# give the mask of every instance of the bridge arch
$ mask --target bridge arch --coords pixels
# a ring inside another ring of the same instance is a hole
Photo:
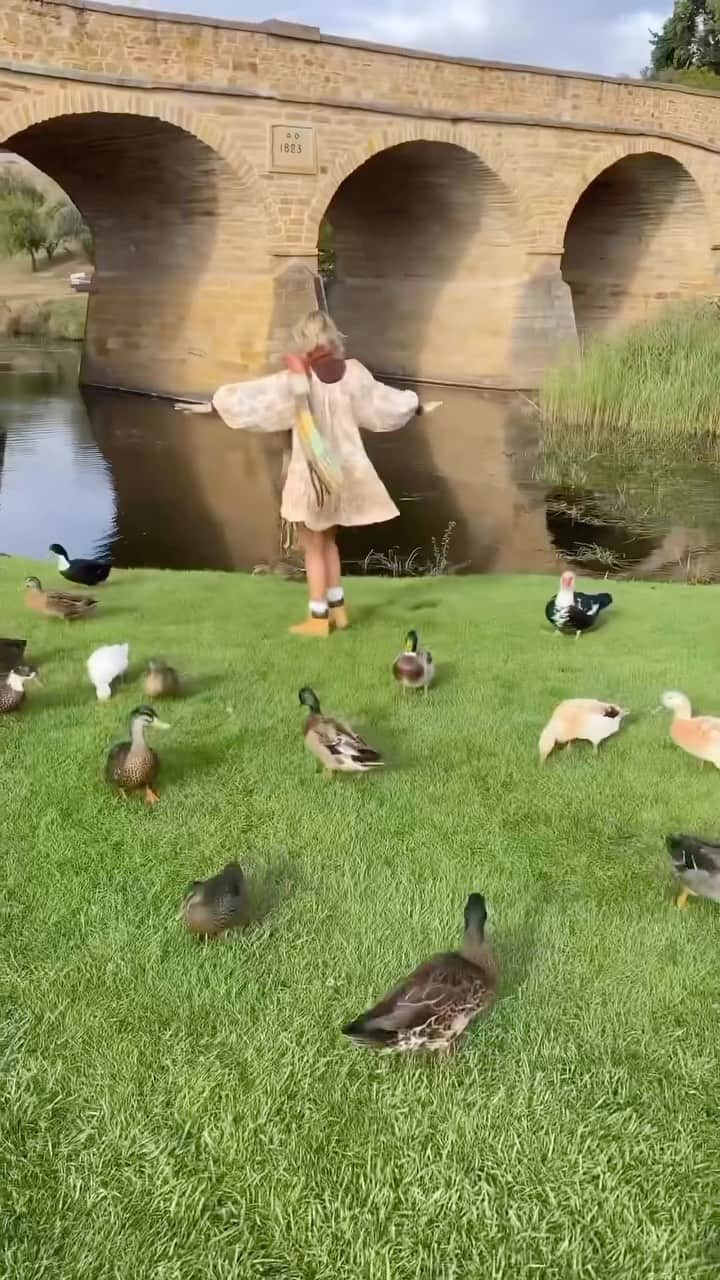
[[[565,227],[561,274],[571,293],[579,340],[648,318],[671,302],[703,296],[713,291],[712,230],[702,176],[686,158],[679,159],[669,147],[654,144],[624,148],[579,190]]]
[[[343,172],[331,174],[323,192],[328,206],[310,211],[317,225],[325,214],[334,232],[335,275],[328,292],[329,308],[342,329],[349,334],[352,349],[375,369],[412,377],[464,382],[477,380],[479,370],[491,381],[506,367],[520,264],[525,252],[518,238],[518,214],[514,194],[495,168],[452,128],[384,134]],[[483,324],[469,324],[468,316],[482,314]]]
[[[96,89],[44,95],[0,114],[0,142],[54,179],[80,208],[95,236],[96,272],[89,304],[83,371],[84,381],[176,394],[205,393],[214,385],[243,375],[263,363],[272,308],[271,252],[280,228],[251,165],[215,124],[176,104],[158,98]],[[266,327],[257,320],[266,312]]]

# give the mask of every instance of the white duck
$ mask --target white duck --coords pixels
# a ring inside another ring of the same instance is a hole
[[[112,692],[112,684],[114,680],[126,673],[129,663],[129,643],[102,646],[93,652],[87,662],[87,668],[90,680],[96,690],[97,698],[102,701],[110,699]]]

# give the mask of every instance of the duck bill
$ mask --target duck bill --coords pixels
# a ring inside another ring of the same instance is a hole
[[[171,728],[171,724],[157,719],[153,723],[153,727],[157,728],[161,730],[168,730]]]

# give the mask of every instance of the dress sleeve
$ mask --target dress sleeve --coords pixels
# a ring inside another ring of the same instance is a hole
[[[376,380],[368,370],[356,360],[351,364],[352,372],[352,395],[353,407],[357,425],[362,429],[377,432],[387,432],[400,429],[418,412],[419,398],[415,391],[392,388]]]
[[[295,407],[287,371],[282,372],[255,380],[221,386],[216,392],[212,401],[214,409],[228,426],[235,429],[263,432],[290,431],[295,424]]]

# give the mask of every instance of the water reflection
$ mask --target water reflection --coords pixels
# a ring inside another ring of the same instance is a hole
[[[426,570],[436,563],[445,530],[450,530],[447,557],[451,565],[479,571],[555,571],[564,559],[588,573],[714,580],[720,577],[720,518],[717,514],[718,469],[708,461],[643,460],[636,467],[599,457],[544,454],[535,411],[523,398],[452,389],[443,391],[444,407],[431,419],[414,421],[403,433],[365,437],[369,453],[401,509],[399,520],[341,535],[346,567],[362,571]],[[236,569],[276,560],[279,554],[278,504],[284,437],[231,432],[215,419],[180,416],[168,403],[139,396],[77,388],[78,348],[7,347],[0,350],[0,551],[43,558],[51,541],[62,541],[74,554],[109,553],[120,566]]]

